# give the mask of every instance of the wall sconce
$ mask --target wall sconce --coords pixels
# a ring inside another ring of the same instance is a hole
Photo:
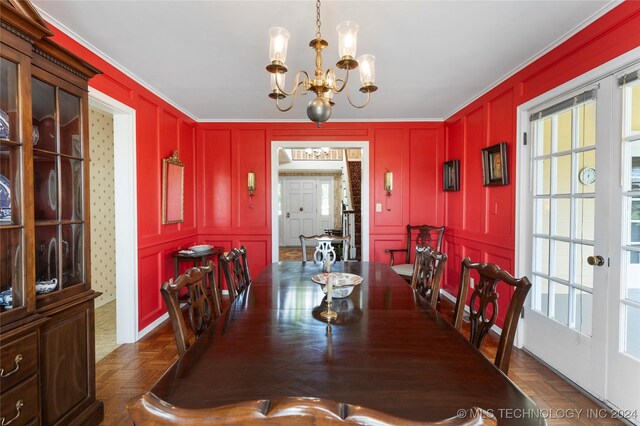
[[[387,197],[390,197],[393,187],[393,172],[392,172],[388,170],[385,172],[384,179],[384,190],[387,191]]]
[[[384,190],[387,191],[387,196],[386,200],[385,207],[387,211],[391,211],[391,210],[388,206],[388,200],[391,196],[392,195],[393,183],[393,174],[391,171],[387,170],[384,175]]]
[[[256,178],[255,174],[252,170],[250,173],[249,171],[247,177],[248,181],[247,188],[249,192],[249,196],[251,200],[250,208],[253,208],[253,200],[254,192],[256,188]]]

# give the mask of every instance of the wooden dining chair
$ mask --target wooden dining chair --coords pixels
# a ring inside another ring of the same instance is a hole
[[[302,257],[302,262],[304,263],[308,262],[307,243],[311,241],[316,242],[316,247],[313,256],[314,264],[324,264],[327,255],[332,265],[339,257],[333,245],[334,242],[341,241],[341,257],[343,261],[348,261],[349,250],[350,246],[350,236],[335,236],[327,234],[309,236],[301,235],[299,237],[301,243]]]
[[[411,287],[421,296],[428,301],[432,308],[436,309],[440,292],[441,281],[447,259],[447,254],[436,252],[429,247],[417,246],[411,282]]]
[[[242,244],[239,250],[241,254],[242,265],[244,273],[246,284],[246,286],[251,285],[252,281],[249,270],[249,266],[248,262],[247,251],[246,247]]]
[[[207,264],[200,267],[201,270],[204,274],[205,288],[213,306],[213,315],[215,319],[220,318],[222,311],[222,303],[221,292],[216,275],[216,269],[212,260],[209,260]]]
[[[428,246],[437,252],[441,252],[442,243],[445,227],[443,226],[439,227],[428,225],[406,225],[406,247],[402,249],[386,249],[384,253],[389,253],[390,257],[390,265],[395,272],[410,282],[413,275],[413,263],[411,263],[411,254],[415,247],[421,246],[424,247]]]
[[[160,290],[167,308],[172,325],[175,337],[179,355],[182,356],[190,346],[189,337],[187,329],[177,296],[183,289],[187,289],[188,297],[187,301],[188,307],[189,322],[196,339],[208,329],[214,316],[214,309],[205,286],[205,273],[199,268],[195,267],[188,270],[177,278],[174,282],[167,282],[163,283]]]
[[[498,294],[496,288],[498,282],[502,282],[514,288],[514,292],[511,298],[503,326],[494,363],[504,374],[508,373],[511,352],[517,326],[526,297],[532,285],[527,277],[515,278],[508,272],[500,269],[498,265],[490,263],[472,263],[468,257],[463,259],[459,290],[454,311],[453,324],[457,331],[461,330],[466,300],[470,285],[470,274],[472,270],[478,273],[479,279],[476,283],[469,301],[470,341],[476,348],[480,349],[484,339],[496,321],[498,314]]]
[[[245,273],[245,268],[243,264],[243,256],[240,249],[235,248],[227,253],[220,256],[220,261],[228,288],[230,302],[232,302],[248,287],[249,282]]]

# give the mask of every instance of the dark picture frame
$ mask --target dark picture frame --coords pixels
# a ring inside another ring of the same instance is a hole
[[[501,142],[497,144],[483,149],[482,150],[483,186],[496,186],[507,185],[509,182],[507,155],[507,142]]]
[[[452,160],[443,163],[443,191],[459,191],[459,160]]]
[[[184,164],[178,159],[178,151],[174,151],[171,157],[162,160],[162,225],[184,222]]]

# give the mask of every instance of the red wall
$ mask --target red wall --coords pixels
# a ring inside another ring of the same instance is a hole
[[[450,117],[445,121],[446,143],[445,161],[459,159],[461,170],[461,190],[457,192],[448,192],[444,194],[446,232],[444,249],[450,259],[443,288],[456,296],[460,270],[459,265],[464,257],[469,256],[472,260],[498,263],[503,269],[514,272],[515,216],[515,175],[516,143],[521,139],[516,136],[516,107],[640,45],[640,1],[626,1],[565,42],[494,88]],[[481,149],[504,141],[508,142],[508,162],[511,183],[507,186],[487,187],[482,186]],[[498,325],[502,324],[510,294],[510,288],[498,288],[501,293]]]
[[[224,246],[226,249],[244,244],[250,253],[250,267],[253,276],[272,260],[271,203],[271,141],[322,141],[324,145],[330,145],[332,141],[369,141],[370,157],[370,259],[388,263],[388,255],[383,252],[385,248],[402,248],[406,223],[423,223],[442,224],[444,219],[441,186],[441,164],[443,160],[444,135],[442,123],[333,123],[325,123],[320,130],[312,123],[203,123],[198,125],[196,150],[199,154],[196,171],[199,185],[197,191],[198,232],[200,242]],[[375,203],[385,203],[386,193],[383,188],[383,177],[387,169],[394,171],[394,189],[388,205],[391,210],[375,214]],[[257,187],[251,210],[246,184],[249,170],[256,174]]]
[[[56,31],[56,41],[102,70],[103,74],[92,79],[91,86],[137,110],[138,214],[139,259],[139,328],[144,328],[165,312],[159,291],[160,282],[173,275],[170,252],[196,242],[207,242],[230,247],[245,244],[250,251],[252,276],[256,274],[271,260],[270,141],[370,141],[370,256],[372,260],[387,262],[384,248],[402,246],[406,223],[427,223],[447,226],[445,249],[450,258],[443,288],[455,295],[461,261],[464,256],[497,263],[510,271],[514,270],[515,124],[516,106],[631,49],[640,45],[640,3],[628,0],[551,52],[508,79],[442,123],[327,123],[319,130],[311,123],[196,123],[64,34]],[[160,194],[161,161],[177,148],[185,165],[185,223],[161,226]],[[513,181],[507,187],[482,187],[480,149],[502,141],[509,142],[509,172]],[[441,189],[441,163],[451,159],[461,159],[461,191],[444,193]],[[390,212],[375,213],[375,203],[386,203],[382,177],[387,169],[394,172],[394,191],[389,203]],[[251,210],[246,187],[246,172],[256,172],[257,188]],[[509,298],[501,297],[503,305]]]

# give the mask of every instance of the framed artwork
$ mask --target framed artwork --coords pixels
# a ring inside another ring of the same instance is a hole
[[[490,186],[507,185],[509,182],[507,158],[507,142],[501,142],[501,143],[482,149],[483,181],[483,185]]]
[[[171,157],[162,160],[162,224],[172,224],[184,221],[184,165],[178,158],[178,151],[174,151]]]
[[[459,191],[459,160],[451,160],[443,163],[443,191]]]

